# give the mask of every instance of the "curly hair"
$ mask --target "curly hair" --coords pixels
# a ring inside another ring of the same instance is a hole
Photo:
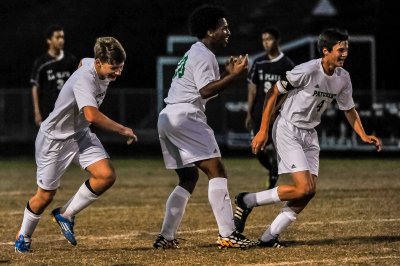
[[[330,53],[332,50],[333,46],[342,41],[347,41],[349,37],[348,34],[347,30],[343,29],[335,28],[328,28],[330,29],[326,29],[319,35],[318,40],[317,47],[319,52],[322,57],[323,55],[323,51],[322,53],[323,48],[326,48]]]
[[[95,59],[99,58],[101,62],[106,62],[112,64],[119,64],[125,61],[126,59],[126,54],[124,49],[118,40],[112,37],[100,37],[95,40],[97,41],[96,42],[94,48],[94,57]]]
[[[219,20],[226,17],[226,11],[221,7],[209,5],[204,5],[197,8],[193,11],[189,17],[189,31],[191,35],[201,39],[205,37],[208,30],[212,30],[216,29]]]
[[[268,33],[273,36],[276,40],[280,40],[281,36],[281,34],[278,28],[272,27],[268,27],[270,26],[263,28],[263,31],[262,29],[261,34]]]

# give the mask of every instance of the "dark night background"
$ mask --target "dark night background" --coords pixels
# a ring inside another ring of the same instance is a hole
[[[305,35],[316,34],[323,28],[332,25],[347,28],[351,34],[376,36],[377,49],[378,89],[395,89],[393,76],[395,72],[391,50],[395,45],[394,36],[399,30],[399,22],[392,24],[389,12],[392,8],[388,1],[368,0],[357,0],[353,1],[335,0],[330,1],[339,13],[335,17],[329,18],[311,16],[311,12],[318,0],[299,1],[283,0],[253,1],[172,1],[138,0],[134,1],[120,0],[87,0],[83,1],[39,0],[17,1],[1,1],[0,6],[0,19],[2,30],[0,70],[2,77],[0,88],[29,88],[29,75],[34,58],[46,50],[44,31],[49,24],[56,23],[64,26],[66,37],[65,50],[69,50],[79,58],[92,55],[92,47],[96,37],[109,35],[117,38],[125,46],[128,56],[124,76],[113,86],[128,87],[154,88],[156,80],[155,65],[157,56],[166,54],[166,37],[170,34],[188,34],[186,23],[188,14],[196,7],[204,3],[223,5],[229,13],[232,35],[229,47],[224,53],[229,54],[247,53],[251,54],[260,51],[259,32],[265,25],[274,25],[280,28],[283,36],[282,44]],[[363,73],[352,73],[359,75]]]
[[[400,32],[400,24],[391,2],[375,0],[329,0],[338,13],[334,16],[314,16],[312,11],[320,0],[295,1],[289,0],[266,0],[262,1],[216,0],[171,1],[139,0],[134,1],[122,0],[73,0],[69,1],[53,0],[14,1],[1,1],[0,6],[1,40],[0,45],[1,56],[0,65],[1,80],[0,90],[25,91],[25,99],[22,104],[6,97],[0,101],[0,125],[0,143],[5,143],[10,136],[14,137],[13,132],[21,132],[20,125],[25,124],[23,140],[33,143],[35,135],[31,107],[29,77],[34,59],[47,50],[44,31],[51,24],[61,24],[64,28],[66,39],[65,50],[72,52],[77,58],[92,57],[95,38],[101,36],[112,36],[117,38],[124,46],[128,55],[123,75],[109,87],[127,91],[141,91],[152,96],[140,98],[140,94],[126,95],[126,124],[135,128],[151,128],[153,144],[159,148],[155,128],[157,114],[155,100],[157,80],[156,69],[157,57],[166,55],[166,41],[168,35],[188,35],[187,18],[192,10],[205,3],[223,6],[228,12],[228,20],[232,34],[228,48],[218,55],[254,54],[261,52],[260,31],[266,26],[277,26],[282,32],[282,45],[305,36],[316,36],[324,28],[332,26],[346,28],[351,35],[366,35],[375,37],[376,49],[377,91],[385,101],[397,102],[400,109],[400,93],[397,88],[397,65],[398,59],[396,35]],[[370,52],[365,49],[358,49],[350,42],[350,55],[344,67],[351,73],[354,91],[363,90],[368,94],[371,86],[370,67],[365,63],[370,61]],[[391,140],[395,144],[400,141],[396,127],[400,117],[400,111],[397,120],[375,119],[380,123],[366,123],[369,128],[385,129],[386,138],[390,138],[394,133],[397,137]],[[104,105],[105,113],[120,122],[115,98],[112,94],[107,96]],[[296,64],[309,60],[308,56],[300,50],[287,52]],[[210,125],[217,127],[228,122],[209,115]],[[217,100],[209,109],[213,112],[213,105],[219,105],[217,111],[223,109],[223,102]],[[19,120],[12,117],[21,115],[22,110],[30,110]],[[366,102],[364,108],[371,108],[371,102]],[[242,126],[243,122],[241,116],[236,124]],[[177,52],[174,56],[182,56],[183,50]],[[357,96],[355,100],[361,103],[365,101]],[[141,119],[150,113],[149,118]],[[245,95],[242,100],[246,101]]]

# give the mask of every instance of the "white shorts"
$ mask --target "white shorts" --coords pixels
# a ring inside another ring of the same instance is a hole
[[[40,188],[47,190],[54,190],[58,188],[60,184],[60,178],[65,172],[68,166],[73,162],[80,165],[84,169],[85,169],[92,164],[102,159],[109,158],[109,156],[96,135],[88,130],[82,135],[76,138],[72,138],[64,140],[54,140],[45,136],[43,132],[39,130],[35,144],[35,155],[37,167],[37,183]]]
[[[175,169],[193,166],[194,162],[217,157],[221,157],[220,151],[214,135],[214,131],[208,126],[205,114],[198,108],[194,105],[189,103],[181,103],[177,104],[168,105],[160,112],[158,120],[158,132],[164,160],[167,169]]]
[[[272,132],[272,136],[277,152],[278,170],[278,174],[299,172],[300,171],[309,170],[312,175],[318,176],[319,166],[319,154],[320,150],[319,146],[317,133],[315,129],[302,129],[298,128],[280,116],[279,115],[274,124]]]

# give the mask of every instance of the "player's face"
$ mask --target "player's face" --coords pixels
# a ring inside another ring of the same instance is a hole
[[[96,59],[96,69],[100,79],[104,79],[106,78],[110,80],[111,81],[115,81],[118,76],[121,76],[123,70],[124,64],[124,62],[119,64],[115,64],[103,63],[98,59]]]
[[[342,41],[333,46],[331,52],[328,52],[325,48],[324,54],[326,58],[330,65],[332,65],[336,67],[343,67],[346,57],[347,59],[349,46],[348,41]]]
[[[229,41],[229,38],[231,34],[228,24],[225,18],[223,18],[219,20],[216,28],[212,33],[212,37],[214,40],[218,45],[219,46],[226,47]]]
[[[54,31],[52,36],[51,38],[47,40],[48,44],[51,48],[53,48],[57,50],[62,50],[64,46],[65,40],[64,31]]]
[[[262,44],[264,48],[266,51],[270,51],[276,49],[277,47],[277,43],[275,37],[269,33],[263,33],[262,36]]]

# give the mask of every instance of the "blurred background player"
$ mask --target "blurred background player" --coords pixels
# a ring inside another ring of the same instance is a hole
[[[48,51],[35,60],[30,78],[30,82],[32,85],[32,94],[34,118],[35,124],[38,126],[47,118],[49,114],[54,108],[55,102],[61,89],[67,80],[77,68],[78,62],[75,56],[70,53],[63,50],[65,42],[65,37],[63,27],[58,25],[50,25],[45,32],[45,36],[48,47]]]
[[[272,137],[277,150],[279,174],[290,173],[293,181],[293,185],[281,185],[272,189],[255,193],[239,193],[236,197],[235,225],[239,232],[243,232],[247,218],[254,207],[286,201],[286,203],[278,215],[260,238],[260,246],[278,248],[284,247],[277,238],[296,218],[314,196],[316,192],[316,185],[319,168],[319,149],[318,137],[315,127],[320,123],[322,114],[333,100],[337,101],[339,109],[343,111],[349,123],[363,142],[375,145],[377,151],[381,151],[381,141],[373,135],[366,135],[352,97],[352,85],[350,75],[343,67],[345,61],[348,55],[349,44],[347,31],[335,28],[325,30],[318,36],[318,50],[322,58],[312,60],[296,66],[293,70],[287,72],[285,77],[278,81],[268,93],[267,100],[262,117],[262,123],[259,131],[252,141],[252,149],[254,154],[265,148],[268,137],[269,123],[279,94],[289,94],[281,108],[280,113],[273,124]]]
[[[199,175],[198,168],[206,174],[209,180],[208,189],[208,198],[217,222],[219,234],[217,244],[219,248],[245,248],[253,246],[258,243],[250,240],[235,231],[231,201],[229,195],[227,183],[227,174],[221,159],[221,154],[212,129],[207,123],[205,112],[206,102],[231,84],[240,77],[244,77],[248,70],[248,60],[247,56],[231,59],[226,66],[226,72],[220,76],[218,63],[214,52],[227,46],[231,34],[226,18],[226,13],[222,8],[211,6],[202,6],[193,11],[189,19],[189,30],[199,41],[192,45],[190,49],[179,62],[174,74],[167,98],[165,98],[166,107],[160,112],[158,120],[158,129],[161,147],[166,168],[175,170],[179,178],[179,183],[171,193],[167,201],[164,219],[161,231],[153,243],[154,248],[179,248],[176,233],[183,217],[187,203],[196,185]]]
[[[261,37],[262,43],[265,53],[255,59],[248,76],[248,109],[245,124],[246,128],[251,132],[251,139],[259,131],[266,94],[278,80],[286,74],[286,71],[291,70],[294,66],[294,64],[290,58],[280,51],[279,45],[281,37],[280,31],[276,28],[272,27],[266,27],[261,33]],[[269,171],[269,175],[266,181],[266,187],[269,189],[275,187],[278,179],[278,169],[276,155],[276,150],[271,140],[270,143],[270,149],[265,149],[256,155],[260,163]],[[277,110],[285,98],[284,96],[279,98],[281,102],[277,105]]]
[[[84,169],[89,172],[90,176],[80,187],[74,196],[63,206],[52,211],[53,220],[57,223],[66,239],[73,245],[77,244],[74,233],[75,215],[93,203],[107,190],[113,185],[116,179],[116,173],[103,146],[97,136],[90,131],[90,125],[125,136],[130,142],[137,139],[132,129],[124,126],[112,120],[98,110],[105,97],[109,83],[121,75],[126,57],[125,51],[121,44],[113,37],[103,37],[97,38],[94,48],[94,58],[85,58],[81,60],[80,66],[67,81],[63,87],[56,102],[55,107],[47,119],[43,121],[38,132],[35,145],[35,156],[37,167],[37,190],[34,196],[28,201],[24,211],[23,220],[15,244],[15,251],[22,253],[31,252],[31,238],[43,212],[52,201],[60,185],[60,179],[69,165],[73,162],[80,165]]]

